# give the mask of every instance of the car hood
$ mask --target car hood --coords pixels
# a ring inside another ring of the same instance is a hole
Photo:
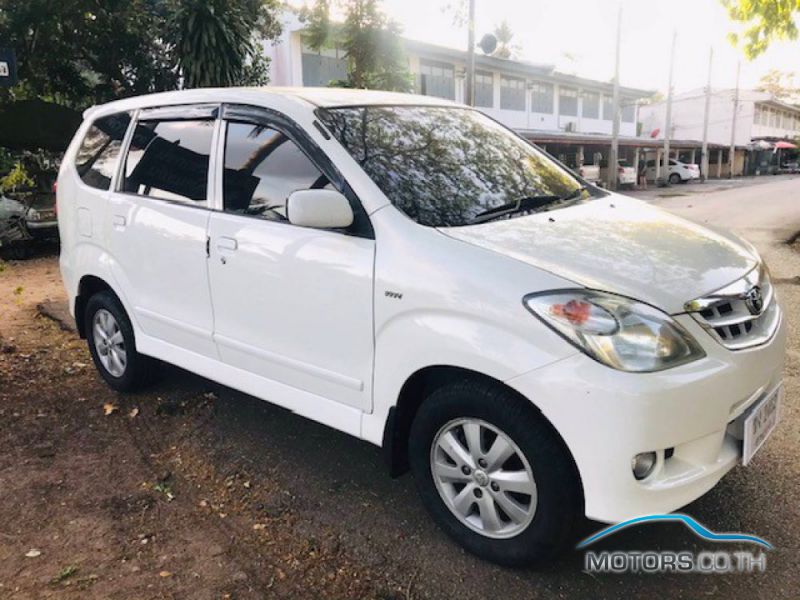
[[[741,277],[758,263],[759,258],[754,249],[731,234],[716,232],[633,199],[615,195],[554,211],[471,226],[442,228],[441,232],[452,238],[488,249],[527,263],[586,287],[616,293],[644,301],[672,314],[682,312],[686,302],[716,290]]]

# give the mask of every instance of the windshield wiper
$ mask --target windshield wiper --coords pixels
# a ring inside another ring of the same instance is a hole
[[[501,218],[517,213],[526,212],[536,212],[540,209],[557,203],[560,209],[580,199],[583,192],[587,189],[586,186],[581,186],[565,196],[549,195],[522,197],[512,202],[501,205],[487,210],[480,213],[466,223],[469,225],[482,223]]]

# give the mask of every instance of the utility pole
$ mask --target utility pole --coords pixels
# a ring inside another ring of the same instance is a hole
[[[709,162],[708,147],[708,135],[710,108],[711,92],[711,78],[713,58],[713,47],[711,46],[709,55],[708,74],[708,81],[706,90],[702,146],[701,157],[701,167],[702,181],[706,182],[708,175]]]
[[[673,33],[670,57],[669,80],[668,85],[668,94],[666,108],[663,157],[663,168],[665,173],[661,175],[666,183],[669,179],[669,156],[670,150],[671,124],[671,120],[673,93],[673,83],[674,59],[677,31],[674,31]]]
[[[476,0],[469,0],[468,33],[468,52],[465,96],[465,103],[470,106],[474,106],[474,92],[475,70],[475,6]]]
[[[612,136],[610,154],[607,163],[607,184],[610,190],[617,190],[618,168],[619,137],[620,121],[620,92],[619,94],[621,33],[622,7],[621,3],[618,10],[616,44],[615,69],[614,76],[612,98]]]
[[[739,95],[739,85],[741,61],[737,61],[736,85],[734,94],[732,123],[731,128],[731,143],[729,155],[729,176],[732,180],[734,176],[736,129],[736,125],[738,113]]]

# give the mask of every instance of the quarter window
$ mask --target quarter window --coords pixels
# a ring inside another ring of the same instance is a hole
[[[123,191],[153,197],[182,202],[205,203],[207,196],[208,166],[214,120],[152,120],[137,123],[126,160]]]
[[[286,221],[286,200],[294,190],[317,189],[330,187],[329,181],[297,145],[283,133],[265,126],[249,123],[229,122],[227,128],[223,179],[224,211],[255,216],[270,220]]]
[[[76,170],[85,184],[97,189],[108,190],[116,166],[122,143],[124,137],[130,122],[130,114],[126,112],[111,115],[97,119],[88,129],[76,154],[75,161]]]

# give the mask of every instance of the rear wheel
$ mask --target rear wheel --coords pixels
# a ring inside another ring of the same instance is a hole
[[[121,392],[137,390],[153,381],[158,362],[137,352],[133,330],[129,319],[119,300],[111,292],[103,291],[92,296],[87,303],[85,318],[86,336],[90,352],[97,370],[110,387]]]
[[[671,173],[669,177],[669,182],[672,184],[678,184],[682,182],[682,179],[679,173]]]
[[[530,564],[552,557],[572,539],[575,525],[583,515],[582,492],[574,464],[561,439],[529,402],[498,384],[468,378],[435,390],[424,402],[413,421],[409,443],[410,463],[423,502],[437,523],[453,538],[471,552],[487,560],[510,566]]]

